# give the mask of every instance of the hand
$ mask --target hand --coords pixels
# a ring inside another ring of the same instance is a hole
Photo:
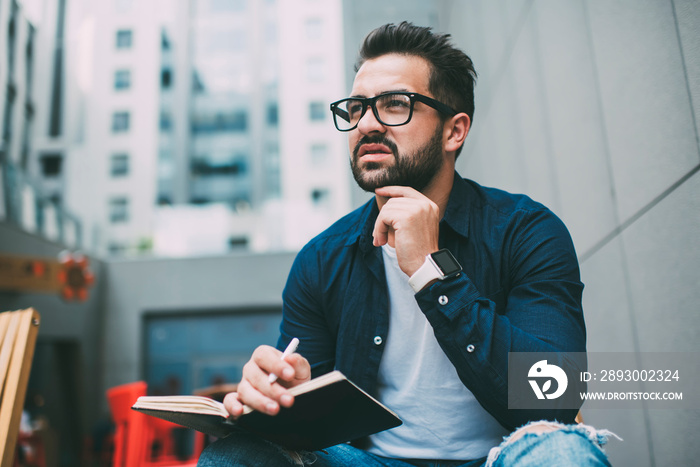
[[[422,266],[427,255],[438,250],[440,211],[436,203],[412,188],[399,186],[390,186],[375,189],[375,195],[387,199],[381,209],[375,224],[373,234],[375,246],[381,246],[387,243],[395,248],[399,266],[409,277]]]
[[[223,402],[225,407],[233,417],[239,417],[243,412],[243,406],[246,405],[254,409],[272,415],[279,413],[280,406],[289,407],[294,404],[294,397],[285,389],[308,381],[311,375],[310,366],[307,360],[298,353],[294,353],[281,360],[282,352],[270,346],[260,346],[254,352],[251,358],[243,368],[243,375],[237,391],[226,395]],[[279,376],[276,382],[270,383],[268,378],[271,372]]]

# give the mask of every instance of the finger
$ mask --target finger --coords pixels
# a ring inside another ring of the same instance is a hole
[[[286,388],[290,388],[310,380],[311,376],[310,364],[308,362],[304,357],[297,353],[294,353],[286,357],[286,361],[294,368],[294,374],[290,377],[286,374],[276,380],[272,385],[278,385]],[[291,407],[294,403],[294,397],[290,394],[282,392],[277,400],[282,407]]]
[[[280,406],[278,400],[268,396],[252,385],[250,381],[244,379],[239,383],[238,392],[238,401],[253,409],[270,415],[275,415],[278,413]],[[284,390],[280,385],[276,384],[274,386],[279,390]],[[269,383],[265,383],[269,386]],[[236,408],[234,405],[232,408]]]
[[[294,368],[284,360],[281,359],[283,353],[271,346],[259,346],[254,352],[251,359],[257,367],[264,371],[268,376],[272,373],[285,379],[291,379],[294,375]]]
[[[414,198],[400,197],[398,198],[389,198],[382,208],[377,219],[388,225],[395,230],[399,230],[402,225],[412,225],[416,222],[427,223],[433,224],[439,222],[439,207],[431,200],[427,198]]]
[[[270,382],[269,377],[269,373],[259,368],[255,361],[251,360],[244,366],[242,383],[244,380],[251,388],[270,399],[279,402],[284,397],[285,402],[288,403],[288,394],[285,388],[276,382]],[[292,367],[290,366],[280,373],[283,377],[292,380],[294,377],[294,371]],[[248,400],[243,398],[243,402],[248,406]],[[247,385],[245,395],[249,395]],[[239,389],[239,393],[242,393],[243,391]]]
[[[287,357],[287,361],[294,369],[294,377],[290,380],[285,380],[290,382],[292,386],[305,382],[311,379],[311,372],[310,365],[307,359],[297,353],[295,353]]]
[[[373,235],[373,245],[376,247],[382,246],[386,244],[388,240],[388,234],[390,227],[390,225],[384,222],[382,218],[378,217],[375,223],[372,235]]]
[[[244,366],[243,372],[244,376],[238,388],[238,400],[256,410],[273,415],[279,411],[279,406],[290,407],[294,401],[293,395],[289,394],[285,387],[276,382],[272,383],[269,382],[269,374],[259,368],[253,359]]]
[[[373,245],[378,247],[384,245],[389,241],[401,220],[411,213],[412,208],[411,203],[415,203],[415,201],[405,201],[401,198],[390,198],[382,208],[375,222],[372,234],[373,236]]]
[[[227,393],[223,401],[224,406],[229,413],[235,418],[239,417],[243,412],[244,406],[238,399],[238,392]]]
[[[264,368],[281,364],[288,367],[278,372],[288,378],[293,378],[294,370],[292,366],[280,360],[281,352],[269,346],[261,346],[256,349],[251,360],[244,365],[242,378],[238,388],[238,401],[255,409],[270,414],[276,414],[279,409],[279,405],[288,406],[293,405],[293,397],[279,384],[269,382],[269,370]],[[237,407],[232,404],[232,408]]]
[[[375,190],[375,194],[383,197],[392,198],[400,197],[413,198],[420,199],[425,198],[425,195],[410,187],[402,186],[386,186],[384,187],[380,187]]]

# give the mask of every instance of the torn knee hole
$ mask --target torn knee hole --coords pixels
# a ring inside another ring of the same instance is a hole
[[[507,440],[504,445],[511,443],[519,439],[526,434],[532,434],[539,435],[552,432],[560,429],[565,426],[556,422],[540,421],[538,422],[532,422],[517,429]]]

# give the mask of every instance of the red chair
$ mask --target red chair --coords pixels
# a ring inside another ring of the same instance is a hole
[[[204,434],[196,433],[193,457],[184,461],[179,460],[175,454],[175,445],[172,435],[173,429],[182,427],[172,423],[134,411],[130,408],[139,396],[146,395],[147,386],[145,382],[139,381],[107,389],[107,396],[115,425],[114,442],[113,467],[147,467],[190,466],[195,467],[199,456],[204,447]],[[157,453],[153,455],[155,445]]]

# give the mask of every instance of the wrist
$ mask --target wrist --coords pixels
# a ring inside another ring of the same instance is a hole
[[[415,293],[417,293],[438,281],[445,280],[457,276],[461,272],[462,268],[448,249],[442,249],[430,254],[426,256],[423,264],[413,273],[409,279],[409,283]]]

